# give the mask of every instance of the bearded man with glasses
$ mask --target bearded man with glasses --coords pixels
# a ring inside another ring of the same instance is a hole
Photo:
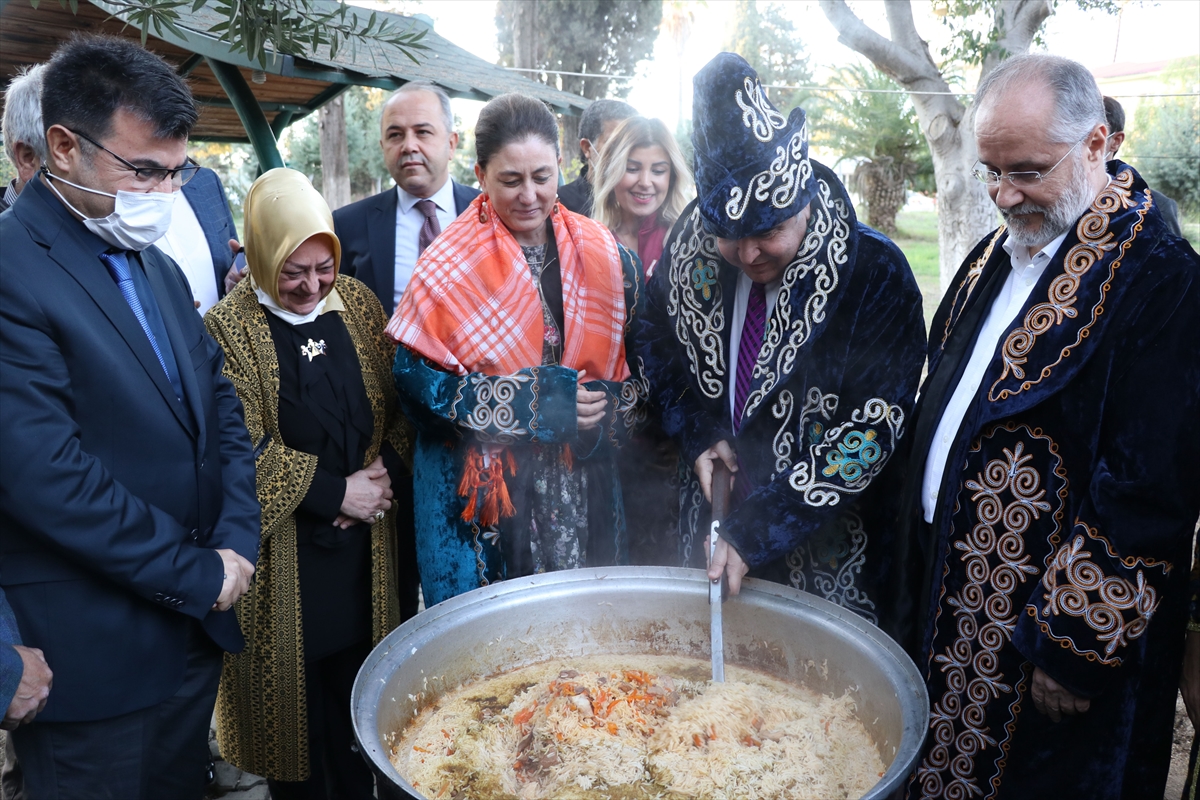
[[[222,373],[222,349],[206,334],[182,271],[153,246],[167,228],[178,190],[197,170],[186,158],[187,137],[198,116],[189,89],[166,62],[127,40],[79,36],[59,48],[42,73],[42,118],[47,146],[45,164],[0,219],[0,573],[0,586],[12,609],[21,645],[41,650],[54,679],[43,710],[11,734],[23,775],[25,797],[47,800],[102,797],[150,800],[202,797],[208,761],[207,737],[224,651],[239,651],[244,641],[231,605],[247,590],[257,556],[260,518],[253,452],[237,393]]]
[[[1188,587],[1193,527],[1200,509],[1200,337],[1200,260],[1187,242],[1170,233],[1142,178],[1126,164],[1106,160],[1106,126],[1101,93],[1083,65],[1046,54],[1011,58],[983,80],[976,93],[977,178],[985,183],[1004,223],[969,254],[932,322],[927,376],[908,439],[912,449],[898,529],[908,544],[908,570],[896,574],[915,583],[916,607],[908,610],[910,649],[926,676],[932,712],[924,752],[910,789],[912,797],[1162,797],[1169,766],[1176,693],[1191,594]]]

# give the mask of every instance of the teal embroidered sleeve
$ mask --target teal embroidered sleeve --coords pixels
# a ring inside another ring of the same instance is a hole
[[[478,372],[459,377],[437,368],[404,347],[398,347],[393,371],[397,389],[406,414],[421,428],[471,436],[479,442],[502,444],[525,443],[573,443],[577,438],[576,393],[575,370],[555,366],[527,368],[506,376],[488,376]]]

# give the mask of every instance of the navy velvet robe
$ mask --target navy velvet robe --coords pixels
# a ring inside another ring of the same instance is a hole
[[[518,577],[524,572],[518,565],[528,563],[529,535],[522,523],[521,493],[529,475],[534,448],[553,448],[557,453],[570,444],[576,469],[588,469],[588,529],[586,566],[605,566],[627,563],[629,543],[614,453],[646,419],[646,386],[634,353],[644,295],[640,264],[628,249],[618,246],[624,278],[626,315],[625,345],[631,376],[623,382],[587,381],[586,388],[609,394],[608,414],[598,431],[580,433],[577,429],[576,370],[561,366],[531,366],[511,375],[495,376],[475,372],[461,377],[442,370],[402,346],[397,348],[394,375],[401,405],[417,429],[413,468],[417,554],[425,603],[430,605],[497,580]],[[516,460],[517,474],[506,479],[519,516],[501,520],[498,532],[460,519],[467,501],[457,495],[467,447],[480,442],[506,445]]]
[[[681,564],[701,567],[706,560],[702,545],[711,512],[690,467],[702,452],[724,438],[734,446],[739,460],[738,480],[750,480],[755,489],[731,514],[720,529],[756,575],[788,583],[855,611],[875,623],[881,619],[879,588],[888,564],[887,506],[881,476],[904,430],[921,372],[925,339],[920,292],[903,254],[883,236],[857,222],[849,199],[833,172],[813,161],[818,189],[801,249],[785,271],[782,290],[769,317],[740,431],[734,435],[728,394],[730,330],[738,269],[722,259],[694,204],[686,209],[669,237],[662,262],[649,283],[642,352],[653,398],[667,431],[681,447]]]
[[[926,673],[931,705],[930,730],[911,794],[915,797],[1162,798],[1169,764],[1175,703],[1188,607],[1192,536],[1200,503],[1200,260],[1186,241],[1170,236],[1140,177],[1124,163],[1110,162],[1111,182],[1071,231],[1001,340],[950,453],[939,497],[945,498],[913,557],[927,575],[925,601],[916,610],[919,667]],[[1002,227],[971,252],[934,317],[928,372],[956,368],[941,358],[943,343],[995,271],[1010,269]],[[1029,690],[1035,665],[1072,692],[1091,699],[1090,711],[1055,722],[1035,709]]]

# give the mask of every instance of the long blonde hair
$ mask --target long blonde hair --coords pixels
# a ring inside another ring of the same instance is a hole
[[[635,116],[623,120],[608,138],[599,155],[595,180],[593,218],[612,230],[619,228],[623,221],[621,208],[617,205],[615,190],[625,174],[627,161],[632,151],[640,147],[661,146],[666,153],[671,166],[670,181],[666,198],[656,213],[661,223],[668,226],[674,223],[690,200],[693,184],[691,173],[674,138],[661,120]]]

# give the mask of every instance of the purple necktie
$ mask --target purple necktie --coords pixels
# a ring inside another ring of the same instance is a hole
[[[753,382],[753,367],[757,360],[763,339],[766,317],[766,304],[765,285],[760,283],[752,283],[741,333],[736,374],[733,425],[735,434],[739,431],[748,395]]]
[[[425,218],[419,233],[418,250],[419,256],[426,249],[441,232],[440,225],[436,215],[436,205],[430,199],[420,199],[415,205]]]

